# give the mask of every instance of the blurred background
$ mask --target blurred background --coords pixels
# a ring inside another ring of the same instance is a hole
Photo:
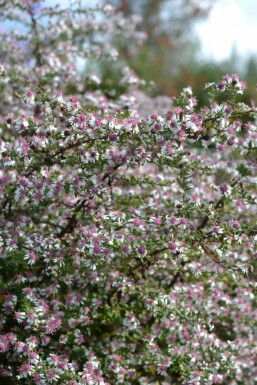
[[[97,63],[98,71],[106,81],[102,90],[111,98],[110,90],[115,88],[116,92],[114,98],[119,96],[119,81],[122,76],[122,68],[127,64],[136,74],[150,85],[147,89],[150,96],[164,95],[175,96],[179,94],[184,87],[191,86],[200,106],[206,105],[208,101],[204,87],[205,83],[217,81],[226,73],[238,73],[248,84],[248,89],[242,97],[242,101],[248,103],[257,103],[257,97],[256,87],[257,77],[257,0],[106,0],[82,0],[83,4],[90,5],[105,3],[111,4],[127,16],[138,13],[142,18],[140,29],[146,32],[148,36],[144,43],[135,50],[131,48],[128,41],[124,43],[124,39],[115,42],[121,55],[116,63],[105,62]],[[46,0],[51,3],[69,4],[69,0]],[[96,63],[87,63],[87,70],[96,69]],[[121,88],[120,93],[124,92]]]
[[[239,73],[242,78],[247,81],[249,87],[242,100],[248,103],[256,100],[257,66],[257,0],[251,0],[108,0],[111,4],[127,15],[135,13],[141,15],[142,19],[141,29],[146,32],[148,37],[144,44],[133,54],[129,47],[117,41],[117,43],[124,59],[135,72],[139,76],[149,82],[154,81],[155,85],[151,90],[153,96],[164,94],[170,96],[176,96],[184,86],[191,86],[201,105],[207,104],[206,94],[203,90],[205,83],[219,80],[225,73]],[[118,68],[111,68],[109,64],[101,69],[106,75],[112,77],[114,73],[119,73]]]

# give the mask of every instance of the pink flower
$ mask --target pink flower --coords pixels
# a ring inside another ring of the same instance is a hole
[[[144,246],[140,246],[138,249],[138,253],[142,255],[146,254],[147,251],[145,247]]]
[[[180,222],[182,225],[186,225],[188,221],[187,218],[183,217],[181,219],[180,217]]]
[[[176,250],[177,246],[176,242],[169,242],[168,246],[171,251],[172,249],[172,251]]]
[[[231,227],[235,229],[239,228],[240,227],[240,223],[236,220],[232,219],[230,223]]]
[[[28,374],[29,375],[32,374],[33,370],[32,364],[31,366],[29,363],[25,363],[21,365],[18,370],[21,377],[22,377],[26,378]]]
[[[136,227],[139,227],[141,223],[140,219],[139,218],[135,218],[133,221],[133,225]]]
[[[33,380],[35,383],[39,383],[43,380],[43,376],[40,374],[35,374],[33,378]]]

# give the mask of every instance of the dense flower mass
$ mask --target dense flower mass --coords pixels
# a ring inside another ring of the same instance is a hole
[[[125,90],[119,98],[108,98],[101,88],[102,80],[98,72],[84,74],[82,68],[89,58],[117,58],[112,43],[123,37],[132,50],[146,36],[137,30],[139,18],[128,19],[108,5],[91,8],[84,7],[82,1],[73,2],[68,10],[59,6],[48,7],[38,0],[9,1],[1,3],[0,90],[1,167],[0,172],[0,253],[1,261],[0,376],[6,384],[24,384],[105,385],[109,384],[166,385],[172,384],[195,385],[207,384],[252,385],[257,384],[257,318],[256,283],[257,233],[256,218],[257,188],[257,108],[236,101],[247,85],[236,75],[226,75],[218,84],[210,83],[206,86],[210,96],[210,105],[200,110],[190,88],[184,89],[180,97],[171,99],[166,110],[139,89],[142,82],[126,65],[119,81]]]

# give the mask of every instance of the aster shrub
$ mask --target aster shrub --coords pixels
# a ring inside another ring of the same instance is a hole
[[[247,85],[236,75],[225,75],[218,84],[212,83],[205,85],[211,102],[206,108],[199,108],[190,88],[186,88],[179,97],[170,100],[167,109],[147,97],[139,89],[143,82],[125,65],[119,82],[124,88],[123,94],[114,100],[102,92],[101,83],[106,80],[96,73],[83,73],[82,68],[89,58],[100,60],[103,55],[113,59],[117,56],[112,44],[117,39],[126,39],[132,51],[145,35],[137,29],[139,18],[127,18],[108,5],[86,8],[81,1],[73,2],[68,10],[61,7],[49,7],[38,1],[26,0],[1,2],[0,91],[1,164],[0,175],[0,240],[1,256],[0,384],[24,384],[105,385],[109,384],[162,385],[176,384],[191,385],[207,384],[252,385],[257,384],[257,314],[255,260],[257,256],[256,195],[257,147],[256,108],[241,103],[239,97]]]

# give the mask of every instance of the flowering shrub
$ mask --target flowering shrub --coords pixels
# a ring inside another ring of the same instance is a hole
[[[136,384],[141,385],[256,384],[257,380],[257,315],[255,261],[257,256],[256,197],[257,143],[256,108],[236,101],[247,85],[236,75],[227,75],[217,84],[211,83],[206,86],[210,96],[210,105],[200,110],[190,88],[184,89],[180,97],[170,101],[169,110],[161,115],[154,109],[148,117],[140,115],[139,101],[135,98],[141,81],[126,67],[120,82],[128,87],[118,100],[109,100],[101,92],[101,78],[96,74],[80,74],[78,56],[113,54],[111,35],[115,33],[131,40],[144,37],[136,28],[137,19],[128,20],[108,6],[86,9],[81,2],[74,3],[68,12],[60,7],[49,8],[36,0],[10,1],[2,4],[0,17],[9,23],[1,35],[0,58],[1,92],[0,113],[2,167],[0,171],[1,217],[1,308],[0,331],[1,376],[6,384],[60,384],[71,385]],[[20,31],[9,30],[13,19]],[[216,101],[222,94],[225,100],[220,103]],[[95,89],[90,88],[90,81],[96,85]]]

